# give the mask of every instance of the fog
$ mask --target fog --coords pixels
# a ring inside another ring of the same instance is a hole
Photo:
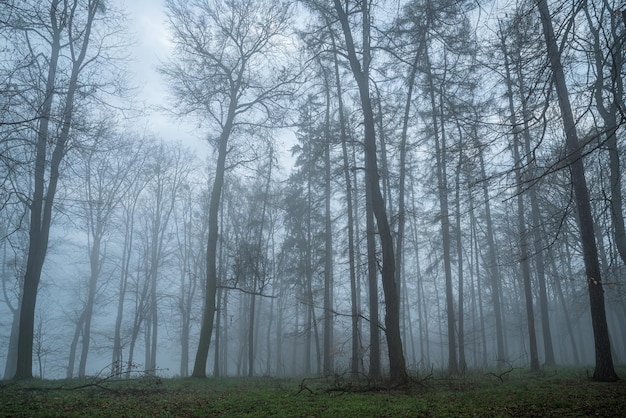
[[[588,366],[597,380],[613,380],[613,365],[626,362],[626,236],[624,229],[624,52],[626,13],[615,0],[574,10],[541,1],[536,3],[393,1],[327,4],[314,1],[202,1],[129,2],[93,0],[8,1],[0,2],[0,358],[4,379],[36,377],[54,379],[94,376],[290,376],[346,374],[395,379],[438,372],[456,375],[473,370]]]

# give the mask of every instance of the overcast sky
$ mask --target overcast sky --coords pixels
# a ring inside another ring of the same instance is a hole
[[[150,107],[164,106],[169,104],[167,100],[167,91],[165,80],[157,73],[156,69],[160,62],[168,59],[172,48],[169,39],[166,21],[164,0],[116,0],[126,12],[128,16],[128,30],[132,34],[135,45],[131,53],[133,61],[129,67],[131,82],[139,87],[138,99]],[[147,131],[167,140],[178,141],[195,150],[201,155],[210,155],[210,149],[207,143],[202,139],[206,136],[206,131],[197,129],[193,121],[179,122],[153,109],[149,109],[150,116],[143,122]],[[294,163],[289,150],[294,142],[294,134],[283,130],[278,136],[277,147],[282,167],[288,170]]]
[[[208,145],[201,138],[203,133],[195,129],[194,124],[190,121],[181,123],[157,111],[154,107],[168,105],[166,83],[156,69],[160,61],[166,60],[170,56],[171,47],[167,30],[165,8],[162,0],[118,0],[128,17],[128,29],[135,44],[130,54],[132,62],[129,66],[131,84],[138,86],[137,98],[148,107],[149,116],[143,123],[147,131],[166,140],[181,141],[184,145],[204,153],[208,152]]]

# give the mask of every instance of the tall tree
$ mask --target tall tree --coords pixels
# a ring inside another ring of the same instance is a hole
[[[589,295],[594,338],[595,358],[594,380],[601,381],[614,381],[618,379],[613,363],[605,307],[604,294],[596,240],[594,232],[594,226],[583,160],[582,150],[572,109],[562,61],[562,57],[554,31],[551,14],[546,0],[536,0],[540,15],[542,24],[547,54],[549,58],[554,85],[557,95],[565,137],[567,153],[567,162],[574,191],[577,211],[578,222]]]
[[[180,275],[179,292],[176,302],[176,307],[180,316],[180,346],[181,350],[180,367],[180,376],[186,378],[189,374],[189,361],[190,339],[192,328],[192,322],[197,300],[197,291],[200,285],[200,278],[204,270],[204,256],[205,252],[204,243],[206,239],[206,218],[207,196],[203,186],[189,180],[182,188],[180,203],[176,207],[174,217],[176,241],[176,257]]]
[[[350,167],[347,143],[348,139],[347,126],[344,105],[342,84],[340,74],[338,51],[334,47],[333,59],[337,101],[338,101],[338,110],[340,137],[342,150],[343,172],[346,191],[348,248],[351,306],[351,367],[351,372],[354,377],[358,376],[359,366],[359,353],[360,349],[359,332],[359,315],[360,307],[358,303],[356,263],[355,246],[355,226],[353,202],[354,187],[351,178]]]
[[[429,51],[425,55],[431,109],[433,136],[435,147],[435,153],[437,184],[439,203],[439,218],[441,225],[441,235],[442,239],[446,302],[447,329],[448,345],[448,371],[452,374],[458,373],[458,360],[456,352],[456,339],[455,324],[454,301],[452,284],[450,220],[448,196],[447,161],[447,148],[443,117],[444,110],[442,105],[444,92],[436,91],[434,74],[429,57]],[[441,77],[441,85],[446,86],[448,68],[444,68]]]
[[[135,176],[131,176],[133,186],[127,189],[119,203],[120,209],[119,218],[122,242],[121,255],[119,271],[119,280],[116,315],[114,328],[112,358],[112,375],[119,375],[123,370],[123,348],[124,344],[122,332],[122,327],[126,297],[129,287],[129,279],[131,278],[134,258],[133,254],[135,250],[136,221],[137,207],[144,188],[149,179],[144,167],[152,152],[152,146],[144,145],[147,141],[143,138],[136,143],[137,150],[143,157],[140,161],[136,161],[134,166]]]
[[[237,0],[228,2],[168,0],[166,4],[168,17],[176,52],[175,59],[160,69],[168,80],[173,93],[178,114],[195,116],[213,128],[219,134],[210,141],[217,151],[217,158],[209,205],[208,222],[206,289],[200,337],[192,376],[205,377],[216,303],[218,222],[219,204],[223,186],[227,155],[232,152],[231,137],[240,135],[248,128],[266,126],[275,117],[276,103],[290,93],[288,87],[291,81],[279,57],[288,27],[291,10],[288,2]]]
[[[160,143],[154,150],[154,154],[145,169],[152,180],[146,184],[146,196],[150,203],[146,208],[146,212],[143,218],[145,225],[145,248],[146,277],[149,296],[147,310],[145,334],[146,334],[146,362],[144,366],[147,371],[154,371],[158,365],[156,359],[158,344],[158,297],[159,293],[158,288],[160,270],[165,261],[167,244],[173,234],[170,225],[172,214],[186,183],[190,173],[191,155],[180,147],[165,143]]]
[[[98,289],[102,287],[99,281],[105,262],[107,239],[111,234],[113,218],[122,196],[130,189],[137,178],[132,171],[136,165],[140,163],[142,156],[132,147],[132,143],[118,133],[98,132],[97,143],[89,144],[84,150],[81,168],[81,177],[84,181],[81,200],[85,210],[84,221],[84,228],[87,232],[89,271],[88,291],[84,309],[77,324],[80,331],[82,345],[81,349],[78,374],[81,378],[85,376],[90,344],[92,339],[91,332],[92,322]],[[73,374],[74,362],[74,352],[71,352],[67,376],[71,378]]]
[[[502,46],[504,57],[508,101],[513,141],[511,146],[513,157],[516,187],[517,219],[520,256],[519,260],[521,265],[526,308],[530,355],[530,366],[531,372],[539,372],[539,366],[533,304],[533,297],[531,285],[531,278],[529,254],[528,247],[528,240],[525,216],[525,208],[523,192],[523,179],[521,169],[523,162],[520,156],[520,134],[517,122],[517,115],[514,107],[512,81],[509,59],[509,54],[506,45],[506,40],[502,37]]]
[[[382,253],[382,281],[385,298],[385,332],[389,354],[390,378],[394,381],[402,381],[406,379],[407,375],[400,330],[399,301],[395,276],[395,261],[393,243],[385,203],[381,192],[376,149],[375,117],[370,93],[371,35],[371,27],[370,4],[367,0],[362,2],[355,12],[347,1],[345,5],[339,0],[334,0],[334,10],[341,26],[347,52],[349,64],[358,87],[364,126],[365,168],[367,187],[371,196],[372,210],[376,218]],[[352,28],[351,17],[353,13],[361,14],[361,25],[359,29],[362,35],[361,54],[357,53],[353,32],[357,27]]]
[[[35,310],[41,274],[47,251],[53,209],[63,163],[74,131],[73,126],[78,111],[77,102],[100,91],[103,82],[93,79],[88,79],[90,71],[97,65],[102,65],[107,49],[107,30],[95,30],[106,10],[101,0],[51,0],[44,2],[3,2],[0,11],[6,24],[19,34],[24,50],[33,64],[31,68],[42,72],[34,78],[33,90],[40,93],[29,119],[36,121],[33,153],[35,162],[31,173],[33,189],[28,199],[30,214],[29,248],[20,309],[20,324],[16,379],[32,378],[32,356]]]
[[[328,376],[334,372],[334,362],[332,350],[334,333],[333,292],[334,281],[333,278],[333,246],[331,200],[332,195],[331,184],[331,94],[329,69],[323,68],[324,85],[325,93],[324,130],[324,198],[325,202],[324,215],[325,244],[324,251],[324,258],[325,260],[324,271],[324,354],[323,373]]]

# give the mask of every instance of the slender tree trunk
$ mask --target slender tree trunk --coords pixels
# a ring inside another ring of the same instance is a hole
[[[554,258],[549,256],[549,258],[554,278],[554,286],[558,300],[563,310],[563,314],[568,336],[569,338],[572,351],[574,365],[579,365],[580,363],[579,355],[570,315],[567,302],[566,302],[560,280],[556,273],[558,272]]]
[[[594,226],[589,195],[586,180],[581,147],[572,111],[561,58],[561,53],[557,44],[552,24],[551,17],[546,0],[537,0],[549,59],[565,132],[569,168],[574,191],[587,281],[589,293],[596,361],[593,379],[599,381],[614,381],[618,379],[614,368],[605,310],[604,293],[594,231]]]
[[[450,250],[451,243],[448,195],[447,174],[446,166],[447,153],[446,140],[443,120],[438,119],[438,112],[439,106],[437,106],[435,96],[435,87],[428,54],[428,50],[425,56],[428,76],[429,90],[431,104],[432,120],[434,132],[435,154],[438,188],[438,195],[440,207],[441,236],[442,240],[445,282],[448,349],[448,372],[451,374],[458,374],[458,363],[456,351],[454,300],[452,285],[451,257]],[[444,100],[440,97],[440,101]]]
[[[254,374],[254,362],[255,354],[254,333],[255,325],[256,303],[256,296],[253,292],[250,296],[248,332],[247,336],[248,340],[248,377],[252,377]],[[257,278],[255,277],[253,281],[253,289],[256,289],[257,285]]]
[[[429,322],[428,311],[424,289],[424,279],[421,273],[420,252],[420,248],[418,234],[418,228],[414,217],[411,226],[415,259],[415,273],[417,292],[417,301],[418,315],[419,333],[420,361],[423,365],[423,368],[427,370],[430,366]],[[411,206],[413,214],[417,212],[415,193],[415,188],[410,186],[411,198]],[[415,180],[410,175],[411,183]]]
[[[17,364],[15,374],[15,379],[25,379],[32,378],[32,362],[35,310],[38,287],[48,242],[49,221],[44,217],[54,197],[54,193],[48,193],[49,200],[44,198],[47,149],[49,138],[49,122],[51,118],[51,110],[56,87],[55,82],[60,51],[61,33],[63,28],[57,20],[56,11],[60,0],[56,0],[51,3],[52,30],[51,51],[48,63],[48,74],[43,103],[41,107],[37,137],[34,176],[34,190],[33,197],[30,207],[30,224],[28,258],[22,293],[22,301],[20,305]],[[63,138],[60,138],[57,147],[64,145]]]
[[[218,314],[215,320],[215,335],[214,352],[213,373],[213,377],[220,377],[221,373],[220,356],[222,347],[221,344],[221,333],[222,325],[221,321],[222,315],[220,314],[223,308],[222,300],[222,296],[223,288],[218,288],[216,297],[217,303],[216,310]]]
[[[88,2],[88,12],[84,27],[81,47],[73,58],[70,76],[64,100],[61,125],[49,163],[49,176],[47,188],[45,182],[47,162],[48,143],[50,139],[49,124],[53,99],[57,89],[55,82],[57,75],[57,68],[61,47],[61,33],[65,28],[63,23],[58,21],[57,7],[60,11],[59,0],[54,0],[50,6],[50,15],[52,20],[51,33],[51,52],[48,63],[48,70],[44,101],[38,114],[39,120],[35,153],[34,190],[30,208],[30,223],[28,255],[20,308],[20,330],[18,340],[18,352],[15,379],[32,379],[32,363],[35,309],[39,283],[48,245],[53,206],[59,179],[59,169],[66,151],[66,144],[69,138],[71,124],[74,113],[74,99],[78,86],[78,77],[83,67],[89,43],[92,25],[98,5],[98,0]]]
[[[76,360],[76,353],[79,341],[83,331],[84,327],[84,323],[85,311],[83,311],[77,320],[76,326],[72,340],[70,344],[70,350],[68,358],[68,366],[66,372],[66,378],[70,379],[74,377],[74,371]]]
[[[404,240],[406,217],[405,187],[406,181],[406,161],[407,149],[408,127],[411,106],[418,63],[422,47],[420,47],[416,53],[412,64],[410,68],[407,82],[408,88],[404,109],[400,146],[399,178],[398,195],[398,212],[396,238],[395,265],[396,282],[398,291],[398,300],[403,300],[402,295],[402,284],[407,282],[404,279],[403,262]],[[407,314],[401,315],[405,322],[410,309],[407,305]],[[406,325],[404,337],[406,345]],[[414,349],[412,352],[414,356]]]
[[[539,364],[535,326],[533,302],[533,296],[531,286],[531,278],[528,245],[527,231],[525,223],[524,212],[525,212],[522,191],[522,179],[520,167],[521,162],[519,152],[518,134],[515,131],[513,148],[515,164],[515,175],[518,186],[517,193],[518,229],[520,252],[520,262],[521,266],[526,307],[528,334],[529,338],[530,360],[530,368],[531,372],[539,372]]]
[[[92,247],[90,253],[90,276],[87,302],[85,307],[83,328],[82,335],[82,347],[78,374],[79,378],[85,377],[87,359],[89,351],[89,347],[91,338],[91,326],[97,287],[97,283],[99,276],[102,262],[100,252],[101,239],[102,237],[100,225],[96,225],[93,240]]]
[[[5,381],[6,380],[10,379],[14,376],[16,371],[17,349],[18,336],[19,324],[19,302],[17,307],[13,313],[13,318],[11,324],[11,329],[10,333],[8,346],[7,351],[7,355],[3,377]],[[5,264],[3,264],[4,269]]]
[[[215,321],[215,340],[214,353],[213,376],[218,377],[226,374],[226,363],[228,362],[227,349],[227,333],[228,327],[221,322],[226,323],[226,307],[227,290],[219,287],[216,293],[216,307],[217,317]],[[228,237],[228,232],[224,230],[224,209],[225,201],[220,202],[221,208],[219,215],[219,226],[220,230],[224,231],[219,239],[219,249],[218,254],[219,266],[217,283],[218,287],[223,282],[227,263],[224,248],[225,237]]]
[[[197,352],[192,375],[194,377],[206,377],[206,369],[216,307],[217,271],[217,245],[219,237],[218,228],[218,217],[221,195],[224,181],[226,166],[226,155],[228,151],[227,143],[231,132],[235,115],[237,91],[232,91],[227,120],[219,137],[218,155],[212,191],[210,196],[206,263],[206,290],[204,304],[204,309]]]
[[[481,256],[479,248],[477,229],[477,223],[475,213],[473,194],[470,191],[469,195],[470,201],[469,203],[470,207],[469,211],[470,217],[470,227],[472,236],[474,259],[474,266],[476,281],[476,292],[478,295],[478,302],[477,300],[480,327],[480,331],[482,351],[482,358],[481,367],[487,367],[487,356],[488,352],[486,334],[485,327],[486,329],[482,293],[482,283],[480,273],[480,261]]]
[[[307,220],[306,218],[307,231],[306,235],[307,237],[305,254],[305,258],[306,301],[307,305],[306,322],[305,370],[306,375],[311,374],[311,359],[313,330],[313,325],[315,322],[315,312],[312,285],[312,256],[311,252],[312,242],[312,224],[311,220],[312,216],[312,188],[311,181],[312,177],[310,172],[311,160],[307,165],[309,172],[307,178]],[[311,159],[310,153],[306,158]]]
[[[139,334],[140,328],[140,324],[134,324],[131,335],[128,356],[128,361],[126,369],[126,379],[130,378],[131,373],[134,367],[133,360],[134,362],[134,351],[137,339]]]
[[[277,375],[277,370],[272,374],[272,350],[271,337],[273,330],[273,325],[275,316],[274,307],[275,298],[277,297],[275,288],[276,282],[274,281],[272,288],[272,293],[270,302],[268,323],[266,337],[266,369],[265,374],[268,376]],[[280,341],[276,340],[276,346],[280,345]]]
[[[523,196],[523,180],[521,170],[522,161],[520,155],[519,149],[520,145],[516,113],[513,101],[513,91],[509,60],[509,56],[504,37],[502,37],[501,42],[504,58],[508,101],[513,140],[512,149],[514,165],[515,178],[517,185],[516,191],[517,213],[517,223],[519,240],[520,258],[526,306],[527,322],[529,340],[530,358],[530,368],[531,372],[539,372],[539,363],[535,327],[533,300],[531,281],[530,264],[528,250],[528,242],[527,231],[525,221],[525,212]]]
[[[332,298],[333,290],[333,244],[331,210],[331,163],[330,154],[331,148],[330,117],[331,95],[327,72],[325,69],[321,69],[324,73],[324,80],[326,96],[325,124],[324,133],[325,138],[324,151],[324,180],[325,184],[324,188],[325,210],[325,233],[324,300],[324,333],[323,356],[323,375],[331,375],[334,371],[334,361],[332,352],[333,340],[333,302]]]
[[[222,326],[221,349],[221,359],[219,366],[221,376],[228,376],[229,372],[229,335],[228,316],[228,295],[229,295],[227,291],[223,291],[221,296],[220,303],[221,306],[222,320],[226,324]]]
[[[459,372],[464,373],[467,367],[465,352],[464,303],[464,278],[463,255],[463,242],[461,230],[460,179],[460,174],[463,162],[463,151],[462,133],[459,131],[459,160],[457,166],[455,184],[455,207],[456,229],[456,234],[458,281],[458,340],[459,362]]]
[[[542,247],[542,236],[541,225],[539,221],[540,213],[536,187],[529,187],[528,194],[530,199],[531,207],[532,230],[534,251],[534,257],[539,287],[539,302],[544,345],[545,365],[550,366],[555,365],[554,351],[550,326],[544,255],[544,251]],[[522,132],[526,162],[527,177],[530,181],[535,179],[535,163],[531,149],[531,138],[529,124],[531,117],[526,100],[521,100],[523,123],[523,128]],[[527,94],[521,64],[521,57],[517,48],[518,60],[514,63],[518,79],[519,91],[521,97],[527,97]]]
[[[320,339],[317,318],[315,314],[315,308],[313,304],[310,304],[309,306],[312,319],[313,334],[316,354],[316,374],[321,374],[322,372],[321,365],[322,367],[322,351],[320,345]]]
[[[357,283],[355,255],[355,245],[354,241],[355,235],[354,226],[353,191],[350,173],[350,167],[347,146],[347,137],[343,101],[343,96],[340,77],[338,57],[335,53],[334,58],[335,81],[337,88],[337,93],[339,120],[340,127],[343,162],[343,170],[346,189],[346,197],[348,222],[348,248],[351,302],[351,356],[350,365],[351,373],[354,377],[358,376],[359,368],[359,351],[360,347],[359,336],[359,316],[360,308],[358,304]]]
[[[485,208],[485,217],[487,245],[487,267],[488,271],[492,302],[495,320],[496,336],[497,362],[499,367],[503,365],[506,359],[504,343],[504,332],[500,291],[500,274],[497,262],[497,256],[489,195],[482,146],[479,142],[475,134],[475,139],[478,150],[480,169],[482,181],[482,191]]]
[[[382,375],[380,359],[380,340],[379,319],[378,306],[379,308],[378,293],[378,286],[375,232],[374,217],[371,206],[371,193],[366,184],[366,231],[367,261],[369,307],[370,354],[369,375],[374,379],[380,379]]]
[[[364,123],[365,163],[366,177],[372,200],[372,208],[376,218],[382,251],[382,281],[385,298],[385,331],[389,353],[390,377],[392,381],[404,381],[407,377],[399,324],[399,303],[395,280],[395,261],[393,243],[384,200],[380,190],[376,149],[375,126],[375,120],[371,100],[369,84],[370,46],[369,48],[370,30],[369,5],[367,1],[362,1],[361,8],[363,23],[363,51],[362,64],[358,59],[347,14],[339,0],[334,0],[334,6],[343,30],[351,69],[359,89],[359,95],[363,113]]]
[[[126,221],[125,225],[124,242],[122,252],[121,270],[119,291],[117,311],[115,323],[112,362],[114,366],[114,375],[118,375],[122,370],[122,343],[121,332],[124,309],[124,305],[130,271],[131,256],[133,247],[134,229],[134,219],[135,207],[137,200],[136,195],[128,209],[125,209]]]

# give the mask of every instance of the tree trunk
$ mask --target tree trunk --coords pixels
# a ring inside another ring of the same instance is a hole
[[[375,231],[374,217],[371,206],[371,192],[366,183],[366,236],[367,258],[368,287],[369,303],[369,320],[370,342],[370,353],[369,374],[372,379],[380,379],[382,375],[380,355],[380,337],[379,320],[378,281],[377,272],[378,270],[376,252]]]
[[[458,374],[458,363],[456,351],[454,300],[452,285],[451,258],[450,249],[451,244],[447,176],[446,163],[447,155],[447,151],[444,124],[442,120],[438,119],[438,115],[443,114],[437,112],[438,107],[436,103],[434,82],[429,58],[427,51],[425,56],[427,69],[432,120],[434,133],[435,154],[438,189],[438,194],[440,209],[441,234],[442,240],[445,282],[448,349],[448,372],[451,374]],[[440,101],[444,100],[440,96]]]
[[[563,310],[563,315],[572,351],[574,365],[578,366],[580,363],[579,355],[572,324],[567,302],[566,302],[560,280],[556,273],[558,272],[555,261],[555,257],[548,256],[552,269],[552,273],[554,277],[554,286],[560,304]]]
[[[464,278],[463,255],[463,242],[461,228],[461,222],[460,187],[460,175],[463,163],[463,138],[461,130],[459,125],[459,158],[455,178],[455,207],[456,229],[457,262],[458,278],[458,340],[459,362],[458,368],[460,373],[466,372],[467,364],[465,354],[464,303]]]
[[[223,308],[222,301],[222,293],[225,289],[219,288],[217,292],[216,298],[217,302],[216,310],[218,314],[215,320],[215,337],[214,352],[213,373],[213,377],[221,377],[220,365],[221,343],[221,338],[220,334],[222,326],[221,321],[222,315],[219,314]]]
[[[526,307],[528,334],[529,338],[530,360],[530,368],[531,372],[539,372],[539,362],[536,337],[533,302],[533,296],[531,286],[531,278],[528,245],[527,231],[525,223],[524,210],[525,212],[522,191],[522,179],[520,166],[521,162],[519,152],[518,134],[514,131],[514,140],[513,147],[515,166],[515,172],[516,182],[518,186],[517,191],[517,213],[518,229],[520,252],[520,262],[521,266]],[[514,121],[513,126],[516,126]]]
[[[333,329],[334,325],[333,316],[333,244],[331,210],[331,164],[330,153],[331,149],[330,116],[331,97],[330,87],[326,70],[323,68],[326,97],[324,138],[326,143],[324,145],[324,180],[325,184],[324,188],[325,210],[325,248],[324,252],[325,256],[324,277],[324,335],[323,358],[323,375],[331,375],[334,371],[334,362],[332,350],[333,342]]]
[[[474,139],[479,152],[479,160],[482,182],[482,191],[485,208],[485,215],[487,246],[487,265],[491,294],[492,303],[494,312],[496,331],[496,339],[497,359],[498,367],[502,366],[506,360],[504,344],[504,332],[501,301],[500,294],[500,274],[497,262],[497,257],[493,227],[488,189],[482,144],[480,144],[476,134]]]
[[[49,222],[43,217],[48,207],[52,202],[44,197],[47,149],[49,138],[49,122],[51,118],[52,103],[56,87],[55,82],[60,51],[60,46],[62,27],[58,26],[52,26],[51,54],[49,60],[48,75],[44,97],[44,101],[41,107],[37,137],[34,176],[34,191],[30,209],[29,247],[20,308],[20,323],[19,328],[17,361],[15,379],[28,379],[33,377],[32,370],[32,359],[36,300],[40,278],[48,242]],[[60,0],[56,0],[51,3],[51,17],[56,25],[56,9]],[[49,199],[54,199],[54,193],[48,195]]]
[[[359,315],[360,307],[358,304],[357,283],[355,253],[355,245],[354,240],[355,236],[353,202],[353,191],[350,173],[350,167],[348,155],[346,125],[344,112],[343,97],[339,69],[338,55],[334,54],[334,62],[335,80],[337,88],[337,93],[339,120],[340,127],[343,162],[343,170],[346,189],[346,197],[348,222],[348,248],[351,302],[351,355],[350,366],[352,377],[358,376],[359,368],[359,351],[360,347],[359,336]]]
[[[91,336],[91,325],[97,288],[97,283],[100,272],[101,260],[100,251],[100,247],[102,235],[99,233],[101,229],[98,224],[95,228],[96,232],[93,237],[92,247],[90,253],[90,276],[87,302],[85,307],[83,328],[82,335],[82,347],[78,374],[79,378],[85,378],[86,366]]]
[[[363,50],[362,65],[357,56],[347,13],[343,8],[340,0],[334,0],[334,5],[343,30],[351,69],[359,89],[359,94],[364,120],[365,166],[367,185],[371,193],[372,209],[376,218],[382,251],[382,281],[385,298],[385,331],[389,353],[390,377],[392,381],[404,381],[407,377],[399,324],[399,303],[395,280],[395,267],[393,242],[387,216],[385,203],[380,190],[376,150],[375,123],[369,88],[369,66],[370,62],[369,31],[370,19],[368,1],[363,1],[361,7],[363,18]]]
[[[544,251],[542,247],[542,234],[541,225],[539,221],[540,213],[536,187],[529,187],[528,194],[530,199],[534,255],[537,276],[537,280],[539,284],[539,300],[544,347],[545,361],[545,366],[551,366],[555,365],[554,351],[550,326],[546,278],[545,269]],[[526,161],[527,178],[533,182],[535,178],[535,163],[531,148],[531,138],[529,124],[531,117],[526,100],[521,100],[523,124],[523,129],[522,134],[524,141],[524,149]],[[527,97],[521,63],[521,59],[518,48],[518,59],[515,64],[518,80],[520,97]]]
[[[561,53],[557,44],[548,7],[546,0],[537,0],[546,44],[547,53],[550,60],[552,75],[557,95],[566,139],[566,145],[568,153],[567,161],[574,190],[586,275],[589,294],[596,361],[593,377],[595,381],[614,381],[618,379],[613,363],[605,309],[604,294],[594,232],[594,225],[586,180],[581,148],[571,106],[561,59]]]
[[[403,300],[402,296],[402,284],[406,282],[403,277],[404,276],[403,265],[404,240],[406,217],[405,187],[406,181],[406,159],[407,149],[408,127],[410,112],[417,69],[420,53],[422,48],[420,47],[416,53],[412,64],[410,68],[407,82],[408,88],[404,109],[400,146],[399,176],[398,197],[398,212],[396,238],[395,265],[396,282],[398,291],[398,300]],[[411,308],[407,306],[407,315],[401,315],[404,321]],[[406,343],[406,334],[403,335]],[[406,327],[402,327],[404,328],[406,333]],[[414,349],[412,353],[414,357]]]
[[[112,362],[114,369],[113,375],[119,375],[123,370],[122,362],[123,358],[122,353],[121,331],[123,318],[125,297],[128,284],[128,279],[130,275],[130,270],[131,256],[133,248],[134,228],[134,214],[138,195],[135,195],[129,208],[125,210],[125,227],[124,240],[122,254],[120,281],[117,311],[115,323],[113,348],[112,357]]]
[[[248,377],[252,377],[254,374],[254,362],[255,354],[254,333],[255,325],[256,303],[256,296],[253,292],[250,296],[248,332],[247,334],[248,342],[247,340],[248,350]],[[256,276],[253,281],[253,289],[256,289],[257,281]]]
[[[517,223],[519,240],[520,258],[526,306],[527,322],[529,340],[530,356],[530,368],[531,372],[539,372],[539,365],[535,326],[531,284],[530,262],[529,261],[527,231],[525,221],[525,212],[523,196],[523,180],[521,170],[522,161],[520,155],[519,131],[513,98],[513,91],[509,60],[509,56],[504,37],[501,40],[502,51],[504,55],[504,60],[510,117],[513,140],[512,149],[516,184],[517,218]]]
[[[13,311],[13,316],[7,351],[7,355],[3,377],[4,381],[10,379],[14,376],[16,371],[17,349],[18,338],[19,320],[19,304],[15,311]]]
[[[76,326],[72,340],[70,346],[70,350],[68,358],[68,366],[66,372],[66,378],[70,379],[74,377],[74,371],[76,360],[76,354],[78,343],[82,334],[84,327],[84,318],[85,312],[83,311],[77,320]]]
[[[98,0],[89,1],[88,13],[84,26],[83,41],[77,56],[73,56],[73,60],[64,102],[61,125],[49,163],[50,173],[46,189],[45,178],[47,164],[47,148],[50,141],[49,122],[51,115],[52,102],[57,89],[55,82],[57,75],[57,67],[61,46],[61,34],[66,26],[57,20],[58,0],[54,0],[49,8],[52,21],[51,32],[52,36],[48,70],[44,101],[38,114],[39,120],[35,153],[34,190],[30,208],[29,248],[20,309],[20,320],[17,363],[15,379],[32,379],[32,364],[35,310],[39,283],[48,245],[53,206],[59,178],[59,169],[65,153],[73,115],[74,98],[78,87],[78,77],[82,69],[88,47],[93,20],[98,6]]]
[[[477,230],[477,223],[475,213],[473,194],[470,191],[469,196],[470,201],[469,203],[470,207],[469,211],[470,217],[470,227],[472,236],[473,248],[475,279],[476,277],[476,288],[475,290],[478,296],[477,302],[480,327],[480,331],[482,352],[481,367],[487,367],[487,353],[488,353],[485,327],[485,320],[482,296],[482,286],[480,274],[480,254]],[[472,288],[474,292],[473,285]]]
[[[206,289],[203,314],[199,341],[192,376],[197,377],[206,377],[206,371],[210,342],[213,331],[213,326],[216,304],[217,274],[217,244],[219,236],[218,231],[218,217],[221,195],[224,181],[226,166],[227,143],[231,132],[235,115],[237,91],[231,93],[231,101],[229,107],[228,116],[219,139],[218,155],[212,191],[210,196],[206,263]]]

